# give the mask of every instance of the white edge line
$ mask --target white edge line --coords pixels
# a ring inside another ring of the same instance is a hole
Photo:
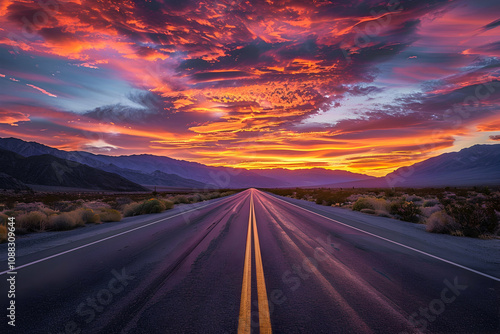
[[[197,207],[190,210],[179,213],[169,217],[163,218],[159,220],[122,232],[90,243],[68,250],[47,257],[16,267],[13,269],[0,272],[0,276],[7,273],[12,273],[12,272],[32,265],[38,263],[72,252],[95,244],[117,237],[140,229],[150,226],[165,220],[171,219],[189,212],[194,211],[220,202],[218,201],[214,203],[210,203],[206,205]]]
[[[322,215],[299,206],[272,195],[268,194],[274,198],[303,210],[314,214],[323,218],[325,218],[334,222],[353,229],[386,241],[400,246],[414,251],[428,256],[433,258],[447,263],[461,268],[480,275],[494,280],[496,281],[500,281],[500,278],[495,277],[465,266],[459,264],[442,258],[423,251],[417,249],[397,242],[380,236],[363,230],[353,226],[349,225],[328,217]]]

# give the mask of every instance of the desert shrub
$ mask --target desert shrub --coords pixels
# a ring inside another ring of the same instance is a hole
[[[128,204],[123,207],[122,211],[125,217],[134,216],[139,214],[139,210],[138,209],[141,204],[141,203],[134,202]]]
[[[178,195],[174,196],[172,200],[173,200],[174,204],[188,204],[189,202],[188,198],[186,196],[182,195]]]
[[[488,186],[484,186],[486,187],[482,187],[481,189],[478,189],[478,193],[479,192],[485,195],[489,195],[491,194],[491,190]]]
[[[82,203],[80,202],[64,201],[61,201],[54,203],[52,206],[54,210],[62,212],[67,212],[74,211],[81,207],[82,205]]]
[[[397,196],[397,191],[396,193],[395,189],[391,188],[392,189],[388,189],[384,191],[384,196],[389,198]]]
[[[28,212],[35,211],[42,211],[42,207],[43,209],[45,207],[43,203],[40,202],[24,203],[21,202],[16,204],[14,209],[18,211]]]
[[[222,192],[224,193],[216,192],[212,192],[207,195],[209,195],[207,199],[213,199],[229,195],[235,192]]]
[[[99,223],[100,219],[99,215],[95,213],[92,209],[81,208],[77,210],[76,209],[76,214],[79,215],[79,220],[80,220],[85,224],[95,223]]]
[[[387,212],[388,210],[388,203],[385,199],[379,198],[368,198],[369,203],[373,206],[375,210]]]
[[[451,198],[444,196],[445,197],[440,197],[439,200],[442,205],[446,207],[447,206],[454,203],[456,201],[452,198]]]
[[[436,206],[428,207],[423,207],[421,210],[422,215],[426,217],[430,217],[433,213],[443,210],[442,209],[439,205],[434,205]]]
[[[419,216],[421,213],[419,206],[412,202],[402,201],[395,201],[390,206],[390,213],[401,220],[416,223],[419,221]]]
[[[120,212],[114,209],[107,208],[103,208],[98,212],[99,218],[100,216],[100,221],[105,222],[112,222],[121,221],[122,217]]]
[[[110,200],[110,201],[105,202],[109,205],[109,209],[110,208],[119,210],[118,209],[122,206],[120,205],[115,201]]]
[[[188,201],[191,203],[196,203],[202,201],[202,196],[198,193],[196,193],[194,194],[189,197],[188,196]]]
[[[470,196],[468,199],[469,202],[472,203],[478,204],[483,203],[486,201],[487,197],[484,195],[480,193],[478,194],[473,195],[475,196]]]
[[[414,194],[412,195],[406,196],[406,201],[411,202],[421,202],[422,200],[422,198]]]
[[[69,230],[74,228],[78,226],[84,226],[83,220],[81,220],[80,213],[76,211],[70,212],[64,212],[57,215],[53,215],[49,217],[48,229],[55,231],[60,231]]]
[[[15,216],[16,216],[20,213],[18,211],[12,210],[8,210],[4,212],[4,214],[10,217]]]
[[[44,213],[46,216],[50,216],[51,215],[56,214],[56,211],[53,210],[49,208],[45,207],[41,208],[40,211]]]
[[[0,243],[3,243],[7,241],[7,227],[3,225],[0,225]]]
[[[145,214],[158,213],[174,208],[174,202],[167,200],[161,200],[153,198],[140,203],[135,202],[124,206],[122,211],[123,211],[125,217]]]
[[[160,212],[162,212],[166,209],[165,204],[161,201],[157,199],[152,198],[152,199],[147,200],[142,203],[141,204],[138,209],[139,211],[138,215],[139,214],[162,213]]]
[[[439,205],[439,201],[434,199],[428,199],[430,200],[425,200],[423,204],[424,209],[426,207],[432,207],[437,205],[438,203]]]
[[[282,196],[291,196],[293,193],[294,192],[298,190],[300,188],[294,189],[287,188],[285,189],[272,189],[272,192],[277,195]]]
[[[357,200],[353,205],[352,210],[356,211],[360,211],[364,209],[369,209],[373,210],[375,209],[374,207],[367,198],[362,197],[358,199]]]
[[[353,206],[353,210],[358,211],[360,211],[364,209],[369,209],[385,213],[388,213],[388,204],[386,200],[381,198],[367,197],[363,197],[361,198],[360,198],[355,202]]]
[[[329,198],[329,201],[331,201],[331,204],[337,204],[335,203],[344,204],[347,200],[347,199],[351,194],[350,192],[344,191],[336,191],[332,192]]]
[[[450,204],[445,207],[446,213],[452,217],[460,226],[460,229],[465,236],[473,237],[477,237],[482,234],[495,233],[498,229],[499,225],[497,216],[493,206],[489,203],[482,205],[472,203],[460,202]]]
[[[456,231],[452,231],[451,234],[451,235],[455,236],[464,237],[464,235],[462,231],[460,230],[454,230]]]
[[[1,213],[0,213],[0,225],[6,225],[8,221],[8,217],[10,217],[5,214]]]
[[[451,233],[459,229],[459,225],[454,221],[452,217],[448,215],[445,211],[441,210],[433,213],[426,221],[426,231],[434,233]]]
[[[3,243],[7,241],[7,227],[4,225],[0,225],[0,243]]]
[[[28,213],[19,215],[16,219],[16,228],[20,228],[29,232],[44,230],[46,226],[47,222],[47,217],[44,213],[37,211],[33,211]]]
[[[367,208],[363,208],[365,209],[361,209],[360,212],[368,214],[375,214],[375,210]]]
[[[357,201],[358,199],[363,197],[363,195],[359,194],[351,194],[351,195],[347,197],[346,201],[352,203]]]
[[[320,190],[316,195],[316,202],[317,204],[329,206],[337,204],[337,203],[342,204],[346,202],[348,197],[352,194],[351,193],[344,191],[338,190],[340,191],[326,190]],[[305,194],[301,196],[297,196],[297,198],[302,198],[307,195]]]
[[[209,200],[213,198],[217,198],[215,197],[211,197],[214,196],[213,193],[207,193],[205,194],[199,194],[199,201],[204,201]]]
[[[116,204],[119,206],[123,206],[131,203],[134,201],[129,197],[120,197],[116,198]]]
[[[163,200],[165,201],[162,201],[165,206],[165,210],[169,210],[173,208],[174,208],[174,204],[173,202],[168,200]]]
[[[86,202],[84,205],[85,208],[88,208],[94,210],[98,210],[111,208],[111,206],[107,203],[98,200],[96,201]]]

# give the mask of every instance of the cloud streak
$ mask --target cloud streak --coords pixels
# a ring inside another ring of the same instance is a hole
[[[48,96],[53,97],[57,97],[57,96],[53,94],[46,91],[46,90],[31,84],[26,84],[26,86],[33,88]]]
[[[473,145],[480,132],[493,131],[492,119],[500,103],[496,83],[499,79],[498,48],[494,39],[499,19],[492,16],[499,5],[489,0],[467,5],[460,1],[403,1],[399,2],[305,1],[136,1],[108,2],[89,0],[85,1],[59,1],[48,7],[39,2],[11,1],[0,6],[0,57],[2,61],[0,86],[5,107],[0,133],[11,136],[11,124],[17,124],[18,136],[70,149],[101,149],[113,154],[149,152],[216,165],[228,165],[247,168],[284,168],[317,167],[336,168],[381,175],[400,167],[452,149],[456,138],[467,136]],[[30,81],[25,85],[37,91],[24,95],[18,92],[19,83],[7,79]]]

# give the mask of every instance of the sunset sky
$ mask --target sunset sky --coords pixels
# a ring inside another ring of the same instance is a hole
[[[0,1],[0,137],[16,137],[67,150],[81,150],[112,155],[148,153],[208,164],[250,168],[301,168],[320,167],[353,171],[378,176],[444,152],[454,151],[480,143],[500,144],[500,1],[353,1],[299,0],[197,1],[182,0],[116,1],[78,1]]]

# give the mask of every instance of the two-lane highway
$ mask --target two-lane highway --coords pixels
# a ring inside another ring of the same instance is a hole
[[[71,244],[62,242],[52,247],[39,247],[37,252],[24,251],[17,259],[17,309],[16,328],[10,328],[5,320],[1,327],[12,333],[301,333],[409,333],[428,332],[451,333],[500,333],[499,282],[497,278],[405,245],[401,240],[394,241],[356,228],[287,202],[275,196],[253,189],[249,189],[235,195],[182,211],[176,209],[160,214],[126,219],[121,229],[82,238]],[[6,310],[7,276],[4,271],[0,276],[1,307]],[[0,271],[6,269],[6,256],[1,249]]]

